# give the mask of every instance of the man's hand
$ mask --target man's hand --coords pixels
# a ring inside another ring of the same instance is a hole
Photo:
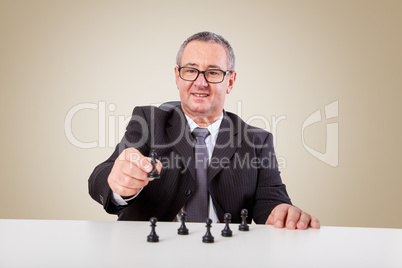
[[[126,148],[120,155],[116,160],[110,173],[108,179],[108,183],[113,192],[125,198],[135,195],[139,189],[143,188],[154,178],[148,178],[147,174],[152,171],[151,158],[143,156],[137,149],[133,148]],[[156,167],[158,172],[160,173],[162,166],[161,162],[158,159]]]
[[[321,228],[320,227],[320,223],[318,219],[313,216],[311,216],[300,209],[296,207],[292,206],[288,204],[280,204],[273,209],[266,222],[267,225],[273,225],[278,228],[281,228],[285,226],[289,229],[306,229],[310,227],[317,229]],[[286,224],[284,225],[285,220]]]

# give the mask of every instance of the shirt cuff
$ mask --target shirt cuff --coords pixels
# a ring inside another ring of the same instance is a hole
[[[135,195],[129,198],[125,199],[124,199],[119,195],[113,192],[113,198],[116,204],[120,206],[125,206],[129,204],[127,203],[137,197],[142,190],[144,188],[140,188]]]

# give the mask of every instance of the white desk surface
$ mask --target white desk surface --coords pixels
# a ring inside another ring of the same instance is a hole
[[[161,240],[157,244],[145,241],[151,230],[149,222],[66,221],[56,220],[13,220],[1,219],[0,224],[0,267],[125,267],[291,267],[402,267],[402,229],[331,227],[324,226],[319,229],[297,230],[277,229],[272,226],[250,225],[250,232],[238,232],[238,224],[230,224],[234,237],[226,238],[220,234],[225,224],[213,224],[211,231],[215,239],[215,244],[202,243],[202,236],[206,233],[205,223],[187,223],[190,233],[187,237],[176,234],[181,223],[157,222],[156,232]]]

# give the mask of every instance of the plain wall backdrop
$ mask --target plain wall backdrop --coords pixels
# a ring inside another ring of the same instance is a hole
[[[402,1],[317,1],[134,1],[28,1],[0,1],[0,123],[1,127],[0,218],[39,219],[116,220],[116,216],[107,214],[88,194],[87,180],[95,166],[110,156],[134,107],[138,105],[156,105],[179,98],[174,78],[175,57],[181,43],[189,36],[197,32],[207,30],[223,35],[233,46],[237,58],[236,67],[238,74],[234,89],[227,97],[225,109],[238,114],[247,122],[271,131],[275,137],[275,144],[284,182],[294,204],[319,218],[322,225],[402,228],[402,156],[401,98],[402,82]]]

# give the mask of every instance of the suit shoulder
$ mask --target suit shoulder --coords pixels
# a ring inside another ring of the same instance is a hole
[[[133,115],[144,117],[147,119],[153,119],[151,120],[159,119],[164,120],[170,116],[172,112],[170,111],[163,110],[156,106],[153,106],[150,105],[146,106],[136,106],[133,110],[132,115],[135,116]]]
[[[264,129],[248,124],[236,114],[230,112],[226,112],[226,113],[228,117],[235,127],[240,131],[249,131],[250,133],[255,132],[253,133],[258,133],[261,135],[272,135],[270,132]]]

